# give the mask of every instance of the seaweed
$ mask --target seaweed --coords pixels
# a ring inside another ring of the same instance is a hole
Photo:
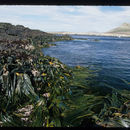
[[[108,84],[102,83],[98,83],[96,71],[91,69],[79,66],[72,68],[65,65],[57,59],[52,57],[46,56],[41,52],[41,48],[31,39],[26,40],[12,41],[0,41],[0,104],[0,126],[3,127],[11,126],[20,127],[20,126],[24,127],[28,126],[33,127],[130,127],[130,116],[129,112],[130,104],[130,92],[127,90],[119,90]],[[128,84],[123,79],[124,83]]]
[[[97,84],[95,80],[96,74],[92,73],[94,72],[88,68],[82,67],[77,67],[72,69],[73,71],[74,77],[72,81],[71,82],[71,95],[67,103],[68,109],[65,110],[64,115],[64,126],[75,127],[128,127],[130,126],[129,121],[130,121],[129,112],[129,96],[130,92],[127,90],[120,90],[116,89],[111,86],[107,85],[99,87],[100,86],[92,86],[90,85],[94,82],[96,84]]]
[[[69,89],[68,85],[70,80],[72,76],[71,71],[67,66],[61,63],[58,59],[47,56],[45,56],[41,53],[40,49],[35,46],[31,42],[27,41],[18,41],[12,42],[6,41],[2,41],[1,45],[5,44],[4,49],[1,50],[0,55],[1,56],[0,63],[0,100],[1,104],[0,109],[0,116],[1,126],[41,126],[45,127],[52,126],[60,126],[62,120],[61,114],[64,109],[64,103],[68,93]],[[22,113],[21,114],[21,109],[27,110]],[[32,110],[29,108],[26,106],[32,106]],[[10,44],[13,46],[10,48]]]

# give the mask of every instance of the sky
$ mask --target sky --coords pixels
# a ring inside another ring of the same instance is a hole
[[[51,6],[43,5],[35,6],[27,5],[29,6],[23,5],[12,5],[14,6],[8,5],[0,5],[0,22],[3,22],[10,23],[14,25],[22,25],[26,27],[28,27],[32,29],[36,29],[41,30],[47,32],[59,32],[63,31],[70,32],[106,32],[114,28],[119,26],[123,23],[130,23],[130,6]]]

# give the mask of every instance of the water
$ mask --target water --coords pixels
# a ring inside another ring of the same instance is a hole
[[[47,55],[58,58],[61,61],[69,66],[74,66],[81,65],[79,66],[89,67],[94,69],[98,69],[98,79],[101,84],[107,84],[119,89],[129,89],[130,91],[130,85],[125,83],[127,82],[125,81],[130,82],[130,38],[107,37],[99,36],[88,36],[70,35],[75,39],[73,40],[67,41],[63,41],[55,42],[56,44],[57,45],[49,48],[44,48],[43,51],[44,54]],[[97,41],[94,40],[97,39]]]

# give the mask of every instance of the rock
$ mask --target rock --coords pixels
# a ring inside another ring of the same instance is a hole
[[[13,41],[20,40],[25,40],[32,39],[33,41],[34,42],[42,45],[42,44],[54,41],[61,40],[67,40],[72,39],[68,36],[56,36],[56,35],[44,32],[43,31],[30,29],[21,25],[16,25],[16,26],[9,23],[0,23],[0,41],[3,40]]]

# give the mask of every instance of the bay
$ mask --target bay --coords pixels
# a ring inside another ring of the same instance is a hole
[[[43,51],[44,55],[48,55],[52,57],[58,58],[60,61],[69,66],[72,67],[79,65],[81,66],[88,67],[91,69],[99,70],[97,72],[96,71],[97,75],[96,81],[97,80],[100,86],[105,86],[105,84],[109,85],[115,88],[121,89],[125,89],[130,90],[130,42],[130,38],[115,37],[97,36],[77,35],[71,35],[74,39],[75,40],[63,41],[55,42],[56,46],[53,46],[49,48],[43,48]]]

